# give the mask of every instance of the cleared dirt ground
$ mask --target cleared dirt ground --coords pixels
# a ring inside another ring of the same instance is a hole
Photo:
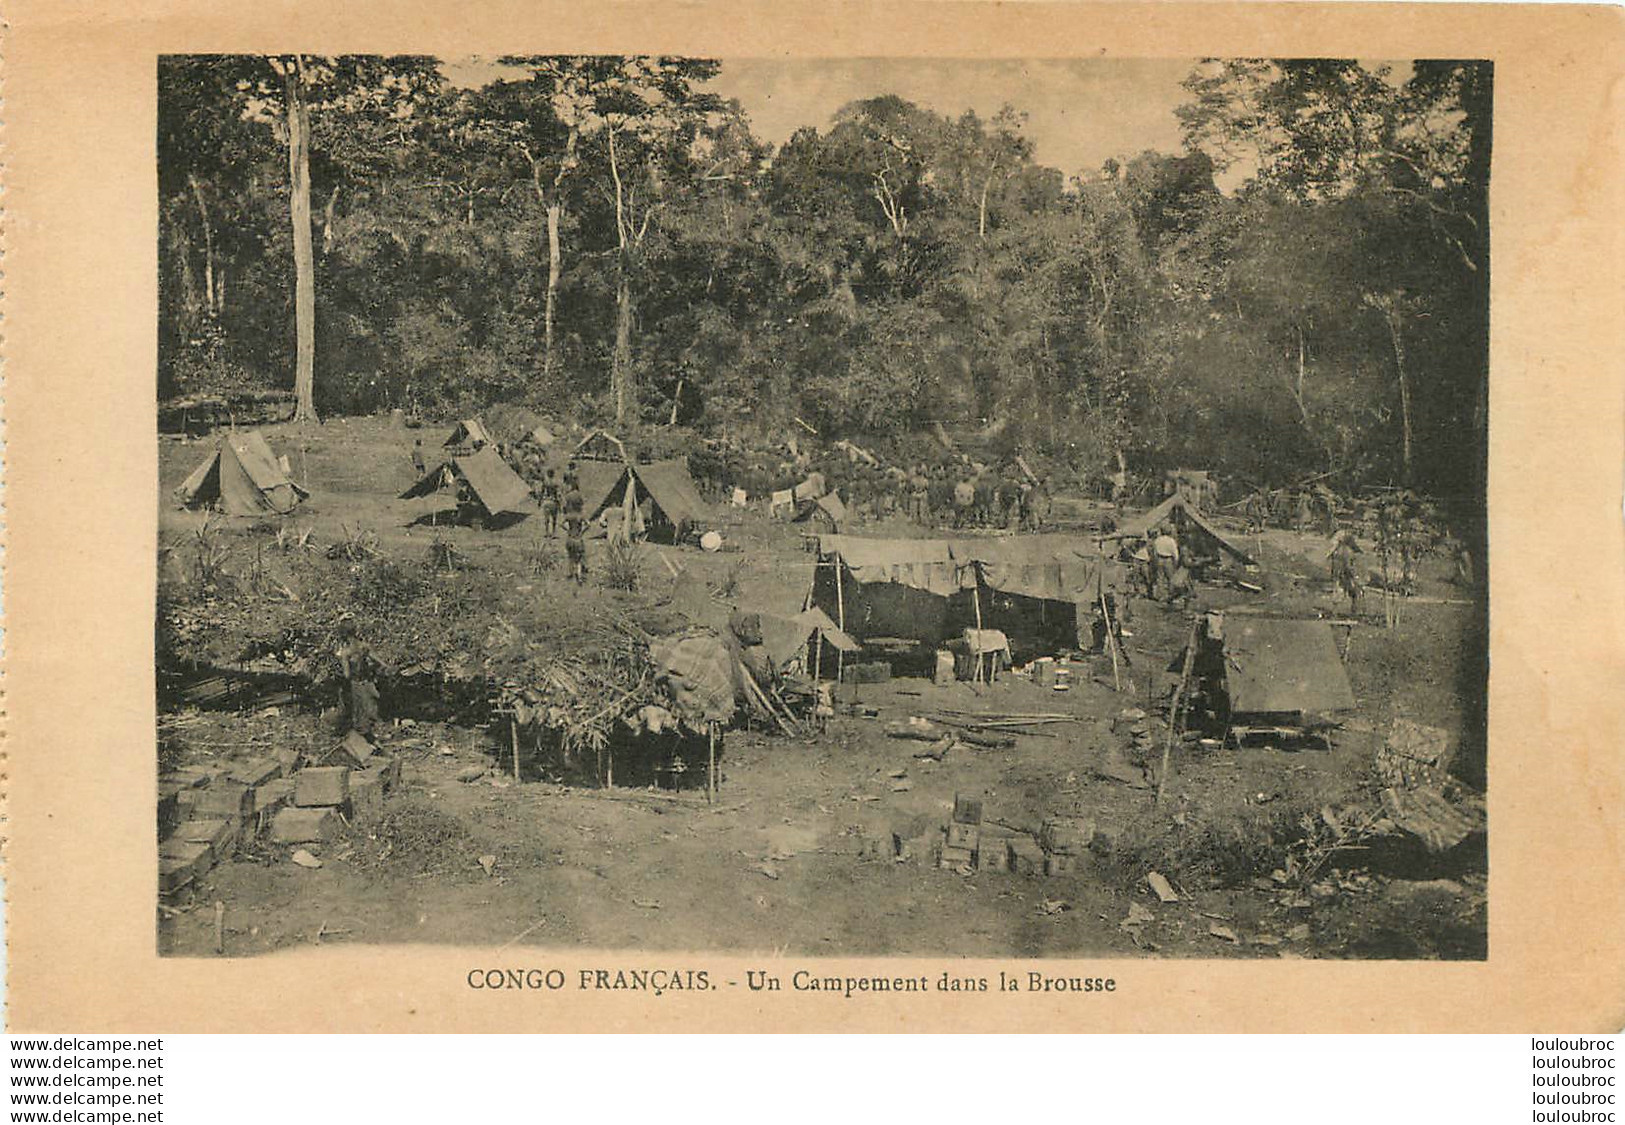
[[[159,912],[159,945],[166,954],[214,955],[214,900],[226,904],[226,953],[255,955],[315,942],[565,946],[844,954],[1482,957],[1485,877],[1471,861],[1446,871],[1403,867],[1390,855],[1343,854],[1308,888],[1284,888],[1268,871],[1213,873],[1201,850],[1240,854],[1292,815],[1361,796],[1381,734],[1397,716],[1467,735],[1479,645],[1470,595],[1443,582],[1436,562],[1396,630],[1384,629],[1379,612],[1354,629],[1346,665],[1360,706],[1327,751],[1259,748],[1209,753],[1178,747],[1164,805],[1153,809],[1152,791],[1097,777],[1096,767],[1124,743],[1111,720],[1171,682],[1164,668],[1182,645],[1190,613],[1136,600],[1128,649],[1135,662],[1135,693],[1113,691],[1109,664],[1097,658],[1064,696],[1013,678],[982,688],[903,678],[858,689],[878,717],[837,716],[825,734],[799,739],[758,731],[728,732],[722,791],[714,806],[699,791],[585,790],[507,778],[485,732],[426,722],[391,725],[377,741],[404,760],[404,778],[379,819],[318,850],[324,865],[314,871],[289,862],[287,848],[259,844],[213,870],[188,905]],[[445,502],[395,500],[412,479],[411,432],[371,418],[265,431],[314,495],[287,523],[327,543],[360,529],[375,532],[386,555],[418,561],[438,534],[452,541],[472,566],[534,599],[543,612],[580,613],[673,597],[671,571],[655,554],[713,587],[735,578],[733,599],[678,597],[688,616],[719,625],[733,609],[799,610],[812,570],[799,530],[754,511],[717,510],[732,552],[648,547],[644,587],[634,596],[522,573],[539,532],[527,522],[502,531],[407,526]],[[1108,842],[1069,873],[1052,877],[936,870],[927,853],[897,861],[893,837],[920,842],[948,823],[955,793],[982,797],[991,832],[1031,830],[1056,813],[1092,819]],[[1343,616],[1327,592],[1324,539],[1271,530],[1261,539],[1267,594],[1204,588],[1200,605],[1248,604],[1300,616]],[[331,718],[282,707],[271,713],[194,712],[182,716],[189,753],[198,764],[332,741]],[[1066,712],[1078,716],[1000,750],[957,747],[941,762],[913,757],[923,744],[884,737],[884,722],[943,709]],[[205,518],[176,508],[168,493],[208,451],[208,442],[162,442],[160,537],[178,543]],[[1192,866],[1166,872],[1182,893],[1180,903],[1160,904],[1143,882],[1145,855],[1183,855],[1188,840]],[[213,518],[243,545],[273,533],[266,521]],[[928,534],[897,521],[850,531],[879,535]],[[468,765],[496,767],[473,783],[455,780]]]

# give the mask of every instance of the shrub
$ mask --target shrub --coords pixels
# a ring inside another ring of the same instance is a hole
[[[606,588],[635,592],[639,587],[642,577],[642,561],[636,544],[624,539],[613,539],[609,541],[600,581]]]
[[[229,584],[230,576],[226,570],[226,564],[232,552],[232,548],[224,542],[218,527],[207,517],[194,532],[192,544],[194,549],[193,574],[198,586],[205,589],[216,588]]]
[[[539,577],[556,572],[561,561],[561,552],[556,542],[552,539],[538,536],[533,541],[525,553],[524,561],[526,570],[531,576]]]
[[[439,571],[454,572],[459,569],[460,553],[453,542],[438,533],[431,542],[428,549],[427,564],[430,571]]]

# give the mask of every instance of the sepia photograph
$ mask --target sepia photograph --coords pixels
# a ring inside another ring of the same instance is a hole
[[[155,605],[156,951],[167,958],[253,958],[318,948],[403,945],[844,957],[1484,961],[1488,956],[1488,472],[1493,62],[1468,58],[717,58],[674,55],[165,55],[156,60],[157,542]]]

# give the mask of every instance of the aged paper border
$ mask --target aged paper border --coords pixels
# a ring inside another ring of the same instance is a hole
[[[1620,113],[1625,97],[1621,11],[1573,6],[941,3],[401,4],[268,0],[232,5],[194,0],[26,0],[11,7],[4,66],[7,842],[10,1031],[341,1031],[708,1030],[1609,1031],[1625,1023],[1625,878],[1621,810],[1625,805],[1625,581],[1620,475],[1625,466]],[[363,947],[217,961],[156,957],[154,932],[153,603],[156,532],[154,58],[163,51],[661,52],[715,55],[1006,57],[1235,55],[1492,58],[1496,66],[1493,210],[1491,833],[1490,959],[1480,964],[1186,961],[1044,962],[1118,980],[1113,996],[901,995],[848,999],[731,989],[699,994],[470,991],[463,979],[472,967],[694,966],[736,980],[746,967],[812,965],[831,973],[996,973],[1003,961],[782,959],[565,951]]]

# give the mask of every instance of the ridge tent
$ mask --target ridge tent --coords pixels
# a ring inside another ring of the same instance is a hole
[[[792,499],[796,502],[818,499],[829,491],[824,475],[820,472],[814,471],[792,488]]]
[[[762,643],[776,670],[782,671],[800,657],[807,657],[809,646],[821,639],[840,652],[851,654],[860,650],[860,646],[817,607],[810,607],[793,617],[781,617],[764,613],[759,615],[762,634]],[[809,672],[814,670],[815,661],[810,657],[805,662]]]
[[[623,500],[629,487],[634,490],[635,502],[640,505],[645,497],[652,502],[648,528],[660,541],[679,542],[692,530],[707,522],[708,509],[682,461],[672,460],[642,465],[623,465],[617,472],[602,495],[594,501],[583,488],[584,516],[594,520],[612,504]]]
[[[1254,559],[1224,535],[1179,493],[1175,493],[1147,513],[1124,522],[1116,534],[1119,539],[1142,538],[1153,527],[1166,524],[1172,525],[1184,536],[1192,536],[1214,549],[1215,553],[1227,553],[1246,566],[1254,564]]]
[[[606,431],[600,429],[592,431],[574,449],[572,456],[575,460],[609,462],[617,464],[623,464],[631,461],[621,440]]]
[[[829,526],[832,532],[838,532],[841,524],[846,521],[847,513],[846,509],[836,493],[829,492],[812,499],[799,500],[792,522],[802,523],[817,517]]]
[[[456,457],[432,470],[410,488],[401,494],[401,499],[411,499],[429,495],[457,480],[467,483],[470,496],[488,518],[506,513],[528,515],[533,509],[529,487],[501,458],[493,448],[486,447],[469,456]]]
[[[222,438],[217,448],[175,491],[183,506],[194,507],[212,503],[229,514],[252,515],[267,512],[287,514],[310,494],[290,479],[258,430],[245,433],[229,433]]]
[[[577,462],[575,466],[579,489],[583,498],[583,516],[589,516],[601,510],[610,502],[612,494],[623,475],[624,465],[589,460]]]
[[[443,444],[443,448],[450,449],[454,456],[463,456],[475,453],[485,446],[492,444],[492,438],[479,419],[466,419],[458,422],[452,433]]]

